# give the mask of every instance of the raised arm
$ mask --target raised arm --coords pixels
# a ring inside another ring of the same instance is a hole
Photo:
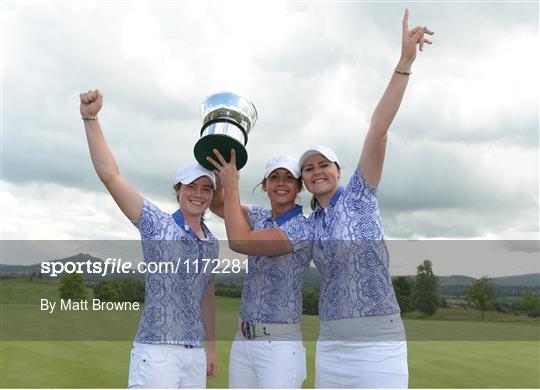
[[[217,187],[215,191],[214,192],[212,200],[209,208],[213,213],[222,218],[224,218],[224,194],[223,187],[220,182],[218,177],[217,180]]]
[[[210,206],[210,210],[219,217],[224,218],[224,203],[225,203],[223,186],[222,186],[218,175],[217,180],[217,187],[214,193]],[[241,204],[242,211],[247,221],[247,210],[248,206]]]
[[[92,162],[97,174],[123,213],[132,221],[139,221],[143,206],[143,199],[131,185],[121,176],[113,155],[107,144],[97,117],[103,103],[103,96],[99,90],[95,90],[80,94],[80,112],[84,120],[85,129]]]
[[[249,255],[260,256],[277,256],[292,252],[293,248],[289,240],[281,229],[275,228],[252,231],[251,227],[248,222],[247,213],[241,205],[238,185],[239,181],[239,176],[236,166],[234,149],[231,150],[231,160],[228,164],[217,149],[213,153],[218,157],[219,163],[210,157],[207,158],[216,168],[216,172],[223,187],[224,199],[224,216],[228,240],[230,248],[237,252]]]
[[[386,148],[388,130],[399,109],[410,75],[412,65],[416,57],[416,46],[419,45],[420,50],[423,50],[423,43],[429,44],[433,43],[424,37],[424,34],[434,34],[429,29],[418,26],[409,31],[408,24],[408,9],[405,9],[403,21],[402,42],[401,56],[396,68],[384,93],[377,105],[372,116],[369,129],[365,139],[361,155],[358,166],[364,177],[370,185],[377,185],[381,180]]]

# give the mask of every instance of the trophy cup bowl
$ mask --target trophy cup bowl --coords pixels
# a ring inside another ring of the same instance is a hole
[[[230,150],[235,148],[236,156],[236,164],[238,171],[246,164],[248,156],[245,147],[248,141],[248,135],[257,120],[257,112],[253,103],[246,98],[230,92],[220,92],[211,95],[204,100],[201,105],[201,114],[203,125],[200,132],[200,140],[195,144],[194,151],[195,157],[199,164],[210,170],[216,169],[205,157],[209,156],[217,160],[212,149],[217,149],[225,159],[226,161],[230,161]]]

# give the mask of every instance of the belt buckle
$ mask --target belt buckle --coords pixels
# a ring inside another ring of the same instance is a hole
[[[250,340],[254,339],[258,336],[256,330],[256,324],[249,322],[245,321],[241,321],[241,331],[244,337]]]
[[[250,322],[246,321],[241,321],[241,332],[246,339],[253,340],[257,337],[266,336],[271,335],[266,326],[262,326],[255,323]]]

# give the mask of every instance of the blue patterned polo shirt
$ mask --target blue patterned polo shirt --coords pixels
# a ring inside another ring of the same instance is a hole
[[[139,325],[135,341],[140,343],[157,344],[181,344],[199,347],[204,346],[205,334],[202,318],[202,299],[212,278],[211,267],[204,273],[201,259],[214,259],[218,257],[219,251],[218,240],[202,222],[202,227],[207,239],[202,240],[193,232],[185,222],[182,214],[178,211],[171,215],[162,211],[148,200],[144,200],[143,210],[140,219],[133,224],[140,230],[144,260],[148,266],[150,262],[154,263],[171,262],[175,268],[173,272],[164,269],[160,272],[146,273],[146,286],[144,310]],[[200,262],[197,273],[193,261]],[[190,260],[189,268],[183,261]]]
[[[310,264],[313,234],[311,226],[302,213],[302,207],[298,205],[273,219],[271,209],[249,205],[248,212],[248,219],[253,230],[260,230],[270,228],[280,228],[292,244],[293,252],[278,256],[249,256],[249,270],[244,281],[240,311],[241,320],[258,323],[296,323],[300,322],[302,310],[302,290],[303,280]]]
[[[389,256],[384,237],[377,198],[377,187],[369,186],[357,168],[346,188],[340,187],[325,209],[318,206],[309,218],[314,230],[313,259],[322,276],[319,303],[319,315],[321,320],[327,320],[395,314],[400,312],[389,272]]]

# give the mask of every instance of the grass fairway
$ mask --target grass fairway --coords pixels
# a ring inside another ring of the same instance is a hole
[[[409,384],[411,388],[438,388],[442,387],[455,388],[536,388],[540,387],[539,349],[540,343],[531,341],[522,342],[510,341],[478,341],[472,342],[457,341],[441,342],[437,341],[419,342],[408,342],[410,379]]]
[[[101,387],[126,388],[130,350],[141,312],[69,312],[49,314],[41,312],[38,304],[40,298],[57,299],[56,284],[45,281],[10,280],[2,282],[0,290],[2,316],[1,320],[2,340],[0,344],[0,387],[5,388],[97,388]],[[417,318],[405,319],[408,336],[410,387],[417,388],[540,388],[540,358],[539,325],[537,321],[509,322],[494,321],[450,320],[451,312],[440,312],[438,320]],[[216,297],[216,326],[218,341],[219,375],[207,383],[210,388],[228,387],[228,360],[231,340],[235,332],[239,309],[239,299]],[[318,333],[318,317],[304,315],[302,327],[306,346],[308,377],[303,387],[310,388],[314,385],[315,340]]]
[[[535,342],[409,342],[410,388],[536,388],[540,387],[539,368],[539,344]],[[123,388],[127,387],[127,375],[131,342],[77,342],[56,341],[26,342],[2,342],[0,346],[1,362],[1,374],[0,388],[35,388],[39,387],[62,388],[106,387]],[[208,381],[208,388],[222,388],[228,386],[228,355],[231,342],[219,342],[218,347],[219,372],[216,378]],[[306,342],[308,361],[308,378],[304,384],[307,389],[314,386],[314,364],[315,342]]]
[[[59,286],[59,283],[55,281],[40,279],[34,279],[32,282],[27,279],[0,279],[0,303],[21,304],[39,304],[41,298],[54,301],[58,301],[60,298],[58,290]]]

